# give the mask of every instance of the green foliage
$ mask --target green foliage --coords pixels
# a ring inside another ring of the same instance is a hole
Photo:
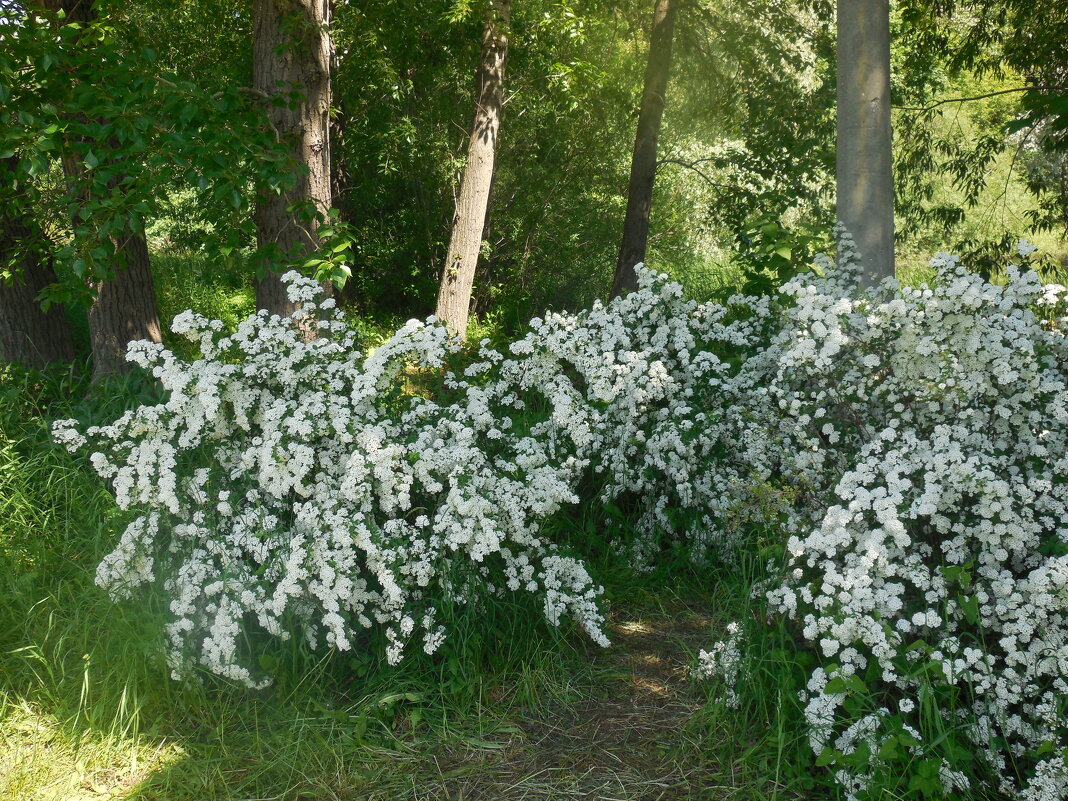
[[[186,207],[196,219],[212,222],[211,253],[222,254],[247,244],[251,236],[253,191],[279,191],[293,183],[295,169],[290,156],[267,125],[259,103],[238,87],[203,80],[192,82],[160,68],[157,51],[147,46],[136,48],[107,17],[88,25],[26,14],[5,7],[0,32],[0,93],[5,99],[0,115],[0,150],[7,159],[0,188],[5,203],[32,211],[44,205],[55,209],[51,219],[65,228],[52,233],[61,283],[50,294],[53,300],[86,299],[93,281],[105,279],[121,266],[120,245],[128,236],[142,234],[147,221],[162,214],[167,193],[181,188],[195,193],[195,202]],[[62,159],[67,182],[42,181]]]
[[[741,291],[751,295],[767,295],[800,273],[812,270],[812,258],[819,252],[828,252],[830,244],[828,237],[817,228],[809,225],[801,225],[795,230],[786,229],[773,219],[758,220],[747,230],[739,236],[739,252],[737,257],[743,266],[746,278]]]
[[[1007,0],[928,0],[902,5],[895,29],[894,100],[901,109],[895,118],[896,198],[900,232],[923,249],[936,239],[940,248],[948,246],[990,273],[1021,235],[1033,239],[1043,232],[1068,231],[1068,208],[1062,148],[1065,109],[1060,101],[1066,88],[1065,36],[1068,31],[1068,11],[1061,2]]]
[[[329,283],[342,290],[352,274],[351,267],[356,240],[352,226],[340,220],[337,209],[331,209],[325,222],[315,230],[320,246],[319,252],[303,263],[301,269],[323,283]]]
[[[172,252],[157,253],[153,260],[153,278],[157,293],[161,321],[168,321],[181,311],[192,309],[198,313],[223,322],[231,330],[255,311],[255,295],[252,280],[253,274],[245,258],[237,254],[221,258],[193,252]],[[163,342],[169,348],[186,357],[194,356],[195,348],[187,339],[172,334],[167,324],[163,331]]]

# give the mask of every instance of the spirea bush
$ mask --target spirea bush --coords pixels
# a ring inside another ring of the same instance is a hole
[[[706,524],[737,481],[726,465],[702,470],[727,430],[701,412],[732,369],[713,349],[739,351],[755,323],[745,319],[726,324],[727,308],[695,305],[664,277],[644,272],[640,291],[577,314],[554,314],[532,321],[528,333],[502,353],[484,345],[464,364],[442,325],[411,321],[371,354],[364,354],[333,301],[319,299],[316,284],[289,273],[290,295],[303,306],[293,320],[257,313],[227,335],[222,324],[187,312],[174,318],[172,329],[195,343],[203,357],[188,363],[154,343],[132,343],[128,357],[153,374],[168,395],[164,403],[132,409],[110,425],[82,428],[73,419],[55,423],[55,436],[71,449],[88,448],[94,469],[110,483],[120,507],[137,512],[114,551],[98,566],[97,581],[118,599],[129,598],[138,586],[161,581],[170,601],[169,656],[177,676],[193,664],[256,687],[270,679],[255,670],[252,645],[263,636],[304,637],[310,645],[350,649],[358,629],[381,628],[394,663],[414,636],[432,653],[446,637],[438,605],[476,604],[507,591],[535,593],[551,625],[570,614],[596,641],[605,644],[595,585],[583,564],[543,537],[538,524],[566,504],[575,503],[577,486],[595,479],[607,500],[629,492],[648,507],[640,526],[652,549],[675,508],[698,509]],[[691,528],[680,534],[705,543],[708,534]],[[759,322],[768,305],[760,301],[749,318]]]
[[[599,642],[604,643],[596,587],[582,564],[539,536],[537,522],[574,498],[575,473],[582,468],[575,443],[559,441],[573,429],[553,421],[571,420],[570,397],[533,373],[490,383],[484,375],[499,354],[457,376],[444,367],[455,350],[442,326],[411,321],[370,355],[364,354],[332,300],[319,300],[317,284],[288,274],[290,296],[303,305],[293,320],[258,312],[225,336],[222,324],[187,312],[174,318],[173,329],[198,344],[203,358],[187,363],[157,344],[132,344],[128,356],[153,374],[168,393],[164,403],[132,409],[110,425],[90,427],[83,434],[74,420],[58,422],[54,434],[70,448],[91,447],[91,464],[110,483],[120,507],[138,512],[97,572],[97,582],[121,600],[143,584],[160,581],[171,600],[170,659],[177,675],[194,663],[247,685],[264,685],[246,644],[265,634],[349,650],[359,630],[379,626],[386,634],[389,661],[398,662],[407,643],[415,637],[432,653],[446,636],[435,603],[476,603],[509,590],[536,593],[551,624],[570,614]],[[439,375],[442,403],[404,385]],[[508,412],[523,414],[523,427],[514,426]],[[322,336],[307,341],[311,324]],[[524,414],[528,402],[543,411]]]
[[[769,298],[734,297],[725,305],[692,303],[667,278],[642,269],[638,291],[575,314],[546,314],[506,349],[460,352],[437,322],[410,322],[374,352],[364,354],[332,301],[319,301],[314,283],[288,276],[304,320],[255,315],[227,336],[221,325],[186,312],[173,325],[200,346],[203,358],[185,363],[157,345],[135,344],[129,356],[154,374],[169,394],[162,404],[134,409],[110,425],[81,430],[72,420],[56,424],[56,436],[72,448],[86,447],[122,506],[137,513],[113,552],[99,567],[98,582],[120,599],[146,583],[161,583],[172,600],[171,659],[177,673],[195,664],[252,685],[267,681],[250,660],[259,637],[297,638],[339,649],[362,647],[359,631],[379,629],[395,662],[413,637],[432,653],[445,637],[443,605],[483,604],[506,592],[533,593],[554,625],[568,615],[603,644],[597,587],[583,563],[546,538],[541,522],[584,493],[637,510],[637,537],[623,544],[638,565],[654,561],[668,544],[684,542],[698,558],[728,557],[754,522],[782,533],[788,562],[783,579],[766,590],[771,610],[797,621],[797,635],[822,655],[803,696],[811,746],[852,799],[888,788],[932,797],[961,791],[986,772],[1004,793],[1029,801],[1068,798],[1068,362],[1059,286],[1044,286],[1034,273],[1010,266],[1004,285],[989,283],[940,255],[934,287],[907,288],[890,281],[862,293],[852,243],[840,240],[838,265],[825,258]],[[741,631],[703,655],[700,671],[723,679],[734,704],[746,680]]]
[[[744,383],[739,368],[769,335],[772,307],[768,298],[733,297],[728,305],[694,303],[684,297],[682,286],[639,266],[639,290],[577,313],[557,313],[531,321],[529,334],[511,345],[507,370],[541,374],[540,382],[566,388],[574,420],[570,422],[569,441],[577,443],[589,486],[595,486],[603,503],[622,504],[636,511],[631,541],[616,544],[628,550],[635,568],[650,567],[666,543],[685,542],[696,559],[727,556],[750,506],[763,510],[750,491],[768,478],[770,466],[757,443],[746,443],[744,454],[736,450],[747,434]]]
[[[837,265],[824,258],[769,299],[734,297],[727,305],[687,303],[677,287],[646,273],[638,293],[586,312],[537,321],[523,348],[546,348],[584,392],[594,446],[586,455],[606,502],[630,494],[642,510],[636,556],[653,559],[668,540],[686,539],[695,554],[728,557],[748,523],[782,529],[789,561],[783,581],[767,593],[772,610],[799,621],[798,634],[823,656],[804,693],[810,744],[851,798],[890,790],[933,797],[965,791],[975,777],[992,777],[1000,792],[1033,801],[1068,797],[1068,506],[1068,352],[1061,286],[1044,286],[1035,273],[1009,265],[1004,284],[988,283],[944,254],[936,258],[937,284],[910,289],[891,281],[861,292],[855,249],[843,235]],[[721,680],[730,706],[745,675],[737,631],[702,654],[698,672]]]
[[[751,403],[762,408],[750,437],[765,441],[779,463],[778,475],[798,490],[788,528],[789,569],[783,583],[767,593],[773,609],[800,621],[802,637],[818,648],[825,663],[812,674],[803,697],[811,747],[853,799],[890,787],[927,798],[965,791],[974,776],[992,772],[1000,792],[1031,801],[1068,798],[1068,353],[1064,333],[1068,320],[1053,313],[1064,288],[1042,285],[1038,275],[1009,266],[1005,285],[989,284],[944,255],[937,257],[938,284],[912,289],[889,281],[867,294],[856,292],[852,254],[844,248],[844,269],[787,283],[779,297],[781,329],[761,354],[746,364]]]

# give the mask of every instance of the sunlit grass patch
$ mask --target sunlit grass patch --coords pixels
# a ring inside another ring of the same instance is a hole
[[[101,799],[126,799],[136,797],[140,787],[153,772],[166,768],[182,758],[181,747],[167,740],[113,735],[82,729],[74,731],[41,708],[0,693],[0,798],[21,801],[87,801]]]

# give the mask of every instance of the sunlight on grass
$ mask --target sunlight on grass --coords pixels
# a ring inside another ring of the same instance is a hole
[[[83,730],[75,734],[58,720],[27,702],[0,696],[3,719],[0,723],[0,799],[15,801],[82,801],[132,798],[150,775],[178,761],[182,756],[181,748],[164,740],[153,742],[141,738],[115,737]]]
[[[614,627],[613,630],[623,635],[630,634],[634,634],[647,635],[655,632],[648,624],[637,621],[630,621],[621,623]]]

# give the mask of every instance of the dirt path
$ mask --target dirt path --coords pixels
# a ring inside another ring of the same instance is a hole
[[[587,799],[591,801],[658,801],[721,797],[730,793],[715,793],[716,778],[702,760],[691,721],[705,699],[689,678],[694,653],[709,644],[711,620],[708,611],[681,604],[655,612],[618,610],[609,617],[611,647],[591,654],[589,674],[575,677],[574,698],[563,697],[536,710],[526,708],[505,731],[497,731],[484,742],[469,744],[437,756],[438,775],[413,788],[408,798],[459,801],[522,801],[538,799]],[[596,687],[598,697],[590,697],[590,687]]]

